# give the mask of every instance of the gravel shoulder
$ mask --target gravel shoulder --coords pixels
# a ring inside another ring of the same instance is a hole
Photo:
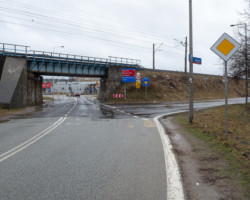
[[[210,148],[209,144],[205,142],[184,130],[176,121],[173,117],[167,117],[160,119],[165,128],[166,133],[169,137],[172,143],[174,151],[179,163],[180,169],[182,175],[186,198],[189,199],[196,200],[200,199],[207,200],[217,200],[249,199],[243,196],[244,192],[243,189],[237,180],[227,175],[222,173],[223,169],[227,167],[227,163],[223,156]]]

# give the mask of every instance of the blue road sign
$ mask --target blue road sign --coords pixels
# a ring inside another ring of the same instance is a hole
[[[193,57],[193,63],[198,64],[202,64],[202,59],[201,58]]]
[[[148,77],[144,77],[143,80],[143,86],[149,86],[149,78]]]
[[[124,76],[126,77],[122,77],[122,81],[123,83],[128,82],[135,82],[135,77],[133,76]]]

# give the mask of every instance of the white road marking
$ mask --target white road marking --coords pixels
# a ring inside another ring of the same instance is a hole
[[[64,117],[62,117],[50,126],[36,135],[19,145],[2,154],[0,154],[0,163],[16,154],[21,151],[27,148],[28,147],[41,139],[55,129],[64,122],[67,118],[67,114],[65,114]],[[74,106],[68,111],[68,114],[75,108],[77,104],[77,99],[75,104],[74,102]]]
[[[164,151],[165,163],[166,167],[167,193],[167,200],[183,200],[185,199],[181,176],[179,169],[178,163],[174,153],[172,150],[172,146],[171,142],[169,138],[165,133],[164,127],[162,125],[159,120],[161,117],[179,113],[184,112],[186,112],[186,110],[184,111],[180,111],[166,114],[158,116],[153,119],[154,122],[157,127],[162,143]]]
[[[127,115],[132,116],[136,118],[140,118],[137,116],[133,115],[130,113],[128,113],[119,109],[117,109],[117,107],[110,106],[105,104],[101,104],[104,106],[108,107],[117,111],[123,113]],[[149,119],[142,118],[142,120],[147,120]]]
[[[46,129],[42,131],[36,135],[19,145],[4,153],[0,155],[0,163],[10,157],[25,149],[39,140],[45,136],[60,125],[61,124],[67,119],[66,117],[62,118],[62,116],[60,119],[56,121],[56,122]]]

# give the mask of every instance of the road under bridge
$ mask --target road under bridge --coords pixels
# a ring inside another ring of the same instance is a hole
[[[14,108],[32,105],[37,105],[42,104],[42,76],[45,75],[50,76],[97,77],[101,78],[101,93],[102,99],[105,99],[105,95],[114,91],[121,83],[121,70],[123,67],[130,68],[142,68],[140,64],[140,60],[118,57],[100,58],[50,52],[29,50],[29,46],[18,45],[12,44],[0,43],[0,104],[4,105],[9,108]]]

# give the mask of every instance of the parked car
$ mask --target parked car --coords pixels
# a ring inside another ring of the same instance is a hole
[[[80,93],[75,93],[75,97],[79,97],[80,99]]]

